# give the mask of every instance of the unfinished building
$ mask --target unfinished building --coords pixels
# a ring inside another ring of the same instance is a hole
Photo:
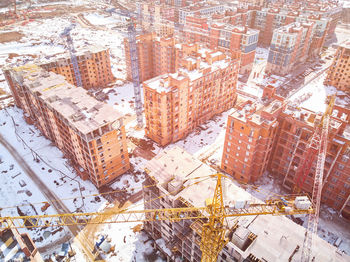
[[[349,75],[350,69],[350,41],[341,44],[338,48],[333,62],[329,70],[328,71],[327,77],[325,80],[325,84],[334,86],[335,87],[340,90],[345,92],[350,93],[350,73]]]
[[[340,211],[344,217],[350,218],[350,127],[349,123],[350,119],[350,110],[335,104],[329,127],[326,159],[324,169],[324,178],[322,198],[322,202]],[[270,160],[272,173],[283,178],[283,185],[291,190],[296,182],[296,171],[303,156],[305,150],[314,131],[322,116],[305,109],[300,109],[290,106],[281,112],[278,118],[279,128],[277,136],[274,142],[274,151]],[[312,192],[316,167],[316,157],[313,166],[304,183],[302,189],[307,192]]]
[[[23,261],[40,262],[44,261],[41,256],[36,247],[33,241],[27,233],[20,234],[17,229],[13,228],[8,229],[0,229],[0,261]]]
[[[176,55],[179,59],[175,61],[176,65],[176,73],[170,74],[164,74],[146,81],[143,83],[144,93],[144,104],[146,120],[146,125],[145,132],[146,136],[163,146],[182,139],[195,129],[198,125],[202,124],[213,117],[213,116],[231,108],[235,103],[236,97],[236,88],[239,66],[239,61],[229,58],[220,51],[215,51],[204,48],[198,45],[194,45],[176,44]]]
[[[101,47],[96,46],[92,46],[87,49],[83,50],[78,50],[76,53],[77,61],[82,83],[82,87],[86,89],[98,89],[107,87],[110,84],[115,81],[115,79],[111,71],[109,49],[105,49]],[[77,86],[76,76],[73,69],[73,65],[70,57],[65,56],[57,59],[56,56],[52,61],[41,63],[40,66],[44,69],[64,76],[67,81],[71,84]]]
[[[129,169],[129,161],[124,124],[122,115],[110,106],[93,98],[84,88],[74,86],[66,81],[63,76],[45,70],[35,65],[27,65],[5,70],[5,77],[18,107],[23,109],[25,118],[29,122],[35,124],[45,136],[49,139],[71,160],[78,175],[84,180],[88,179],[98,188],[112,181]]]
[[[237,109],[228,116],[227,125],[221,168],[237,180],[243,182],[254,182],[262,176],[268,168],[268,164],[272,151],[272,146],[276,137],[278,126],[277,117],[284,106],[283,98],[279,97],[274,94],[275,90],[271,85],[264,88],[263,99],[264,103],[254,102],[247,99],[234,109]]]
[[[178,208],[185,207],[204,207],[207,199],[212,198],[216,184],[216,178],[207,177],[217,172],[179,147],[174,148],[161,152],[146,164],[146,170],[148,174],[144,183],[143,191],[146,209]],[[301,251],[298,247],[302,246],[306,228],[298,225],[288,218],[277,216],[243,216],[239,218],[227,218],[227,223],[232,232],[228,235],[229,241],[220,253],[217,261],[224,262],[235,262],[252,261],[256,262],[271,261],[300,261]],[[145,230],[155,240],[162,238],[168,250],[169,259],[177,261],[200,261],[201,257],[200,243],[201,239],[201,229],[204,219],[191,219],[178,222],[158,221],[144,223]],[[224,179],[224,205],[241,207],[261,201],[256,199],[228,179]],[[314,237],[313,254],[315,261],[348,261],[349,257],[344,254],[338,253],[336,248],[318,237]]]
[[[262,102],[253,103],[248,100],[240,105],[228,118],[224,147],[221,165],[221,169],[239,181],[246,182],[254,182],[268,171],[277,176],[283,178],[283,185],[287,188],[292,190],[296,182],[296,172],[312,135],[321,119],[322,115],[305,109],[301,109],[287,104],[282,98],[274,94],[274,89],[271,85],[264,89]],[[324,170],[324,180],[322,202],[342,212],[343,217],[350,218],[350,110],[343,106],[335,104],[329,130],[327,152]],[[303,185],[302,190],[311,193],[314,182],[313,178],[315,174],[316,157],[311,170]]]

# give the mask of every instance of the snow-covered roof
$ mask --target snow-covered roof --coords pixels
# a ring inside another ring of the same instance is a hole
[[[76,87],[68,83],[63,76],[56,74],[52,72],[48,72],[35,65],[28,65],[13,69],[13,72],[21,78],[23,78],[23,84],[28,87],[31,92],[42,99],[48,106],[52,108],[68,121],[72,128],[76,129],[83,134],[87,134],[94,131],[99,128],[122,118],[122,115],[111,106],[102,102],[97,101],[94,97],[90,96],[84,88],[80,87]]]

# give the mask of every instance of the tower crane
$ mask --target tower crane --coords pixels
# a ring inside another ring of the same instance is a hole
[[[200,219],[202,223],[202,229],[200,247],[202,254],[201,262],[215,262],[222,249],[228,242],[227,234],[229,229],[225,227],[224,222],[225,218],[234,217],[256,215],[281,215],[304,214],[310,214],[314,211],[312,205],[306,208],[298,208],[296,204],[296,196],[276,198],[272,198],[263,203],[252,204],[243,208],[236,208],[224,205],[222,180],[223,174],[216,174],[209,177],[217,177],[217,181],[214,193],[213,198],[206,200],[206,206],[202,207],[189,207],[158,209],[134,210],[122,210],[114,212],[106,213],[93,212],[89,213],[77,213],[46,215],[22,216],[16,216],[0,217],[0,229],[13,228],[27,228],[57,226],[84,225],[90,224],[113,223],[157,221],[165,221],[174,222],[184,220]],[[107,216],[109,221],[104,221]]]
[[[67,45],[66,45],[68,50],[70,54],[71,60],[76,81],[76,86],[81,87],[82,87],[82,83],[80,71],[79,70],[77,58],[75,53],[76,53],[73,43],[73,41],[70,35],[70,31],[75,27],[75,23],[70,26],[65,28],[63,32],[61,33],[61,37],[65,38],[66,40]]]
[[[316,166],[316,170],[314,178],[314,182],[312,192],[312,203],[315,211],[309,215],[306,233],[303,244],[301,262],[309,262],[311,258],[312,240],[314,234],[317,234],[317,229],[319,216],[319,212],[321,200],[321,196],[323,180],[324,166],[326,155],[328,132],[330,118],[335,101],[335,95],[330,97],[325,113],[324,113],[320,122],[316,127],[316,129],[312,136],[304,154],[303,159],[296,172],[294,192],[299,193],[310,171],[315,160],[317,159]]]

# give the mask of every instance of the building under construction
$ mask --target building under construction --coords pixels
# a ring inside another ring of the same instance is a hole
[[[246,182],[254,182],[259,178],[264,175],[265,171],[269,171],[274,175],[282,177],[284,186],[292,190],[296,182],[296,171],[303,158],[310,139],[320,121],[322,116],[314,112],[287,104],[282,97],[275,95],[275,87],[269,86],[264,88],[264,93],[261,102],[253,102],[248,100],[241,104],[233,113],[228,116],[228,121],[221,167],[226,172],[239,181]],[[324,179],[322,201],[328,205],[340,211],[344,217],[350,218],[350,109],[336,103],[333,108],[329,129],[328,141],[324,172]],[[313,165],[301,189],[311,193],[313,188],[317,157],[315,157]]]
[[[216,179],[206,177],[217,172],[179,147],[174,148],[161,152],[146,164],[147,175],[143,190],[146,209],[153,209],[191,207],[204,206],[206,199],[212,198],[215,189]],[[217,261],[227,262],[242,261],[260,262],[267,261],[300,261],[301,251],[305,233],[305,229],[286,217],[272,216],[243,216],[239,218],[227,218],[227,226],[232,229],[228,235],[229,241],[220,254]],[[201,252],[200,245],[203,220],[199,219],[192,219],[173,223],[166,221],[145,222],[145,230],[156,240],[163,238],[169,258],[178,261],[201,261]],[[230,179],[223,179],[224,205],[243,209],[248,206],[261,201],[256,199],[241,188],[232,183]],[[315,261],[348,261],[350,257],[337,251],[335,247],[315,235],[312,256]]]
[[[210,119],[215,115],[231,108],[235,104],[236,98],[236,89],[239,66],[239,61],[228,57],[222,51],[211,50],[195,44],[188,45],[184,44],[177,44],[175,48],[175,73],[171,74],[164,74],[148,80],[143,83],[144,93],[144,102],[146,121],[145,135],[163,146],[181,139],[185,137],[199,125],[204,123]]]
[[[130,167],[125,132],[122,115],[107,104],[98,101],[93,97],[82,87],[76,87],[65,80],[64,76],[49,72],[35,65],[28,65],[5,70],[5,77],[18,107],[23,109],[25,118],[29,122],[35,124],[45,136],[49,139],[72,161],[77,173],[84,180],[88,179],[98,188],[112,181],[117,177],[127,171]]]

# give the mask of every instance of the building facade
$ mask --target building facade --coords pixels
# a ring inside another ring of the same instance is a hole
[[[337,52],[336,52],[334,60],[329,70],[328,71],[327,77],[325,81],[325,84],[334,86],[335,87],[339,90],[349,93],[350,91],[350,41],[340,45],[338,48]]]
[[[265,70],[265,72],[273,74],[282,75],[286,75],[292,72],[298,64],[305,62],[309,56],[309,52],[311,45],[314,32],[315,23],[293,23],[279,28],[274,31],[272,40],[270,46],[267,64]]]
[[[175,73],[175,43],[176,45],[175,38],[163,38],[159,37],[154,33],[142,34],[144,35],[137,36],[137,48],[138,54],[139,72],[139,76],[140,82],[143,82],[154,77],[167,73]],[[125,53],[127,69],[127,78],[130,82],[132,80],[131,67],[130,52],[128,40],[124,38]]]
[[[281,97],[274,95],[274,87],[265,87],[262,103],[253,104],[248,99],[236,106],[237,110],[228,116],[228,121],[221,165],[221,169],[239,181],[244,182],[254,182],[267,171],[283,179],[283,186],[293,191],[297,179],[296,172],[305,154],[308,143],[322,116],[308,110],[295,108],[286,104]],[[327,151],[324,172],[324,181],[322,197],[322,202],[340,211],[344,217],[350,218],[350,109],[336,104],[334,108],[329,129]],[[303,184],[302,191],[312,193],[316,163],[317,156],[313,160],[313,166],[310,173]]]
[[[272,146],[276,138],[278,127],[277,117],[284,106],[283,98],[274,95],[274,88],[270,87],[266,87],[264,91],[264,104],[254,103],[250,100],[246,100],[236,107],[236,110],[228,116],[228,119],[221,165],[222,170],[229,174],[237,180],[243,182],[254,182],[262,176],[268,168],[268,164],[271,157],[272,150]]]
[[[213,116],[231,108],[235,104],[236,98],[236,87],[239,68],[239,61],[229,58],[221,52],[202,48],[198,45],[177,44],[176,49],[176,73],[170,74],[164,74],[146,81],[143,83],[144,93],[144,104],[146,120],[146,125],[145,132],[147,136],[158,143],[163,146],[181,139],[185,137],[199,125],[212,118]]]
[[[97,89],[104,88],[115,81],[115,79],[111,71],[111,67],[110,60],[109,50],[98,47],[91,47],[90,49],[83,51],[77,51],[76,55],[82,82],[82,87],[86,89]],[[76,79],[70,57],[62,57],[53,61],[40,64],[41,67],[47,71],[53,72],[57,74],[63,75],[69,83],[76,86],[77,84]]]
[[[23,109],[25,118],[28,122],[33,123],[39,128],[43,135],[52,141],[64,154],[70,160],[78,175],[84,180],[88,179],[98,188],[113,181],[118,176],[126,172],[130,168],[125,131],[122,115],[106,104],[98,101],[89,95],[86,90],[80,87],[76,87],[66,81],[63,76],[48,72],[35,65],[27,65],[22,67],[9,69],[4,71],[7,82],[15,99],[16,105]]]

